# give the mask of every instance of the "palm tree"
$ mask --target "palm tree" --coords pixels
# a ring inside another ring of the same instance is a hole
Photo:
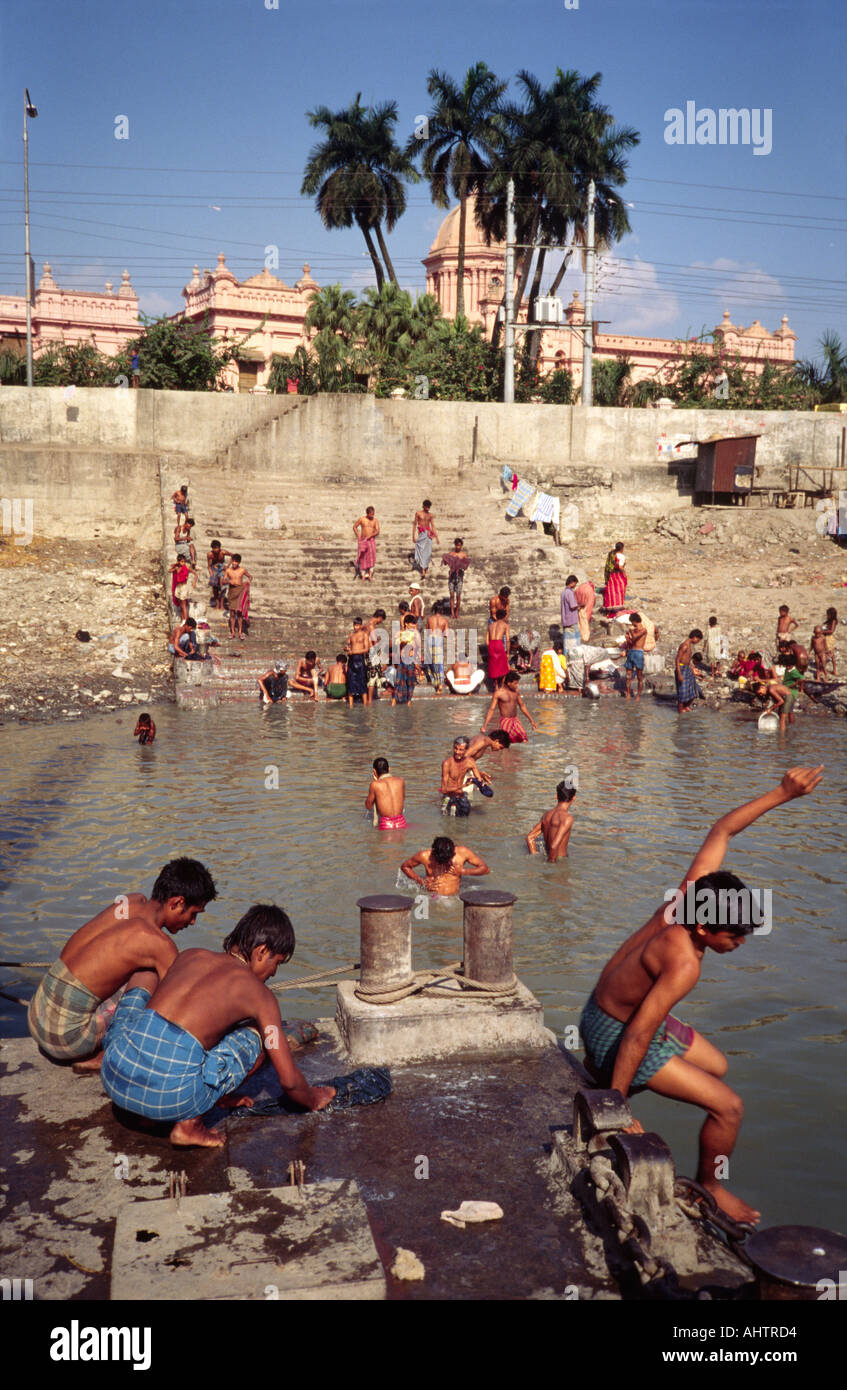
[[[377,368],[383,365],[391,354],[403,357],[412,343],[412,328],[414,320],[414,307],[410,294],[393,284],[385,284],[378,289],[367,288],[357,310],[357,328],[365,343],[365,350],[372,365]]]
[[[535,270],[529,297],[529,318],[540,292],[548,244],[570,244],[548,293],[556,293],[576,245],[585,242],[589,182],[595,180],[595,242],[609,245],[630,230],[626,208],[612,190],[626,181],[626,152],[640,141],[636,130],[615,127],[610,112],[595,101],[602,78],[600,72],[584,79],[577,71],[557,69],[553,83],[546,90],[531,73],[522,70],[517,79],[523,89],[523,105],[505,107],[502,140],[480,209],[481,224],[489,240],[505,236],[505,188],[509,173],[515,178],[517,241],[525,247],[519,261],[516,305],[521,304],[535,259]],[[541,331],[529,334],[529,360],[534,364],[540,350]],[[499,334],[499,319],[495,324],[494,342]]]
[[[387,276],[396,285],[397,279],[383,235],[382,222],[391,232],[407,206],[403,180],[417,181],[420,177],[408,155],[398,147],[394,139],[397,110],[396,101],[366,108],[360,104],[361,92],[347,109],[334,113],[324,106],[307,113],[311,126],[326,131],[326,138],[310,151],[300,192],[315,195],[315,205],[326,228],[348,228],[355,222],[361,229],[374,269],[379,289]]]
[[[430,184],[433,202],[439,207],[448,207],[448,189],[458,198],[460,206],[457,277],[457,317],[464,316],[464,269],[468,196],[480,187],[489,168],[492,153],[500,138],[499,125],[500,100],[508,84],[499,80],[483,61],[468,69],[461,89],[451,77],[434,69],[429,74],[427,90],[435,105],[428,118],[428,132],[422,146],[422,169]],[[413,135],[406,146],[407,155],[413,156],[421,151],[421,141]]]
[[[351,341],[355,334],[356,324],[356,304],[355,295],[350,291],[342,289],[341,285],[336,283],[324,287],[311,295],[305,321],[305,328],[339,335],[346,342]]]
[[[807,359],[797,364],[797,374],[802,382],[817,392],[820,403],[827,404],[847,401],[847,349],[842,344],[840,336],[828,329],[820,340],[819,346],[823,359],[823,366]]]

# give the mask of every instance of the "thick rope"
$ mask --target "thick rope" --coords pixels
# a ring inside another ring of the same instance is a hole
[[[418,993],[433,997],[458,998],[466,989],[484,997],[499,998],[513,996],[517,991],[518,983],[515,976],[509,984],[495,985],[475,980],[462,974],[462,961],[457,961],[439,970],[423,970],[415,972],[408,982],[391,990],[367,990],[357,987],[354,992],[361,1001],[377,1005],[394,1003]]]

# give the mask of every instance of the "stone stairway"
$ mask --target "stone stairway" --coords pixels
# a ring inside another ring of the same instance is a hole
[[[558,611],[559,595],[571,563],[567,550],[521,518],[506,520],[507,495],[500,488],[498,467],[479,461],[461,486],[453,478],[399,476],[390,478],[327,476],[303,480],[301,468],[282,463],[276,472],[257,468],[263,440],[276,423],[271,421],[221,458],[208,465],[193,461],[186,474],[185,461],[160,471],[165,565],[174,559],[172,493],[180,481],[187,481],[202,588],[208,544],[216,537],[227,551],[239,553],[252,576],[250,636],[244,642],[228,640],[222,615],[208,611],[209,624],[221,643],[211,663],[178,663],[178,699],[197,704],[256,698],[255,678],[275,659],[292,659],[313,646],[325,662],[341,650],[355,616],[368,617],[378,606],[385,609],[389,623],[398,617],[398,601],[409,598],[409,582],[421,578],[412,564],[412,518],[424,496],[431,498],[439,539],[427,579],[422,581],[425,612],[435,600],[447,596],[447,570],[440,559],[460,534],[472,561],[465,578],[460,626],[475,629],[479,645],[485,640],[488,597],[505,583],[513,590],[512,630],[531,625],[546,634]],[[371,503],[380,522],[375,577],[370,583],[355,578],[356,542],[351,525]]]

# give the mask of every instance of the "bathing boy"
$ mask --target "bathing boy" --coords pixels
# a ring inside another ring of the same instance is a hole
[[[149,900],[141,893],[122,894],[70,937],[59,958],[40,982],[28,1008],[29,1031],[44,1053],[56,1061],[89,1061],[77,1070],[94,1070],[101,1064],[101,1041],[114,1011],[113,997],[139,968],[161,981],[177,956],[177,947],[165,937],[193,924],[198,914],[217,896],[213,879],[201,862],[180,857],[167,863],[158,875]]]
[[[182,952],[161,984],[152,972],[138,971],[119,1004],[106,1041],[101,1077],[106,1093],[120,1108],[154,1121],[174,1122],[169,1136],[173,1145],[221,1147],[225,1138],[203,1125],[201,1116],[216,1105],[231,1108],[253,1105],[249,1098],[232,1099],[232,1092],[268,1058],[289,1098],[311,1111],[325,1107],[335,1094],[332,1087],[312,1087],[293,1062],[276,1000],[266,983],[293,954],[296,939],[288,915],[275,905],[254,905],[241,919],[218,952],[197,948]]]

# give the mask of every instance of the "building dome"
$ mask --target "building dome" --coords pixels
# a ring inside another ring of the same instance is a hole
[[[430,248],[429,255],[452,250],[458,250],[459,232],[460,206],[455,206],[445,217]],[[488,245],[483,234],[476,225],[475,214],[475,199],[469,198],[467,204],[465,245],[467,253],[470,249],[494,252],[503,255],[504,243],[493,242]]]

